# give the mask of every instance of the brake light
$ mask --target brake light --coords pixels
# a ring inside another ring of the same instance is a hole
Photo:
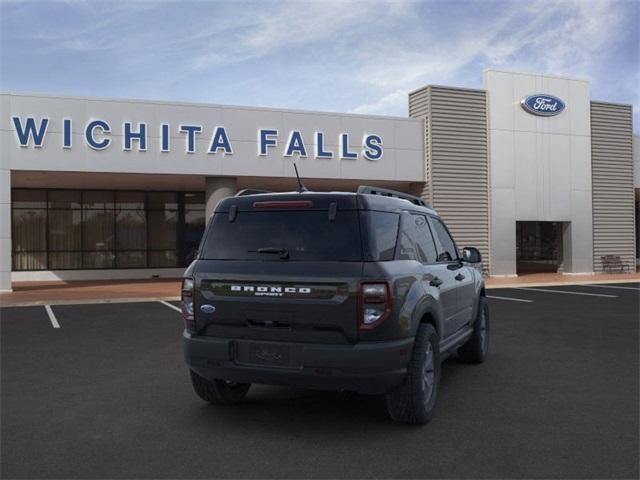
[[[186,330],[193,332],[195,331],[194,306],[194,280],[191,278],[183,278],[181,293],[181,308]]]
[[[358,316],[359,328],[363,330],[372,329],[378,326],[390,315],[392,308],[392,299],[390,287],[387,282],[372,282],[368,283],[361,283],[359,287],[358,298]]]
[[[304,200],[293,200],[291,201],[268,201],[254,202],[253,205],[254,208],[263,209],[267,209],[274,208],[272,209],[289,208],[298,208],[302,209],[306,208],[310,208],[314,205],[312,201]]]

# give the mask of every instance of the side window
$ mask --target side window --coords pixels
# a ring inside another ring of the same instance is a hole
[[[397,213],[372,211],[368,212],[370,225],[371,237],[371,244],[370,246],[371,254],[376,261],[383,261],[392,260],[394,256],[399,221]]]
[[[411,217],[407,215],[403,215],[402,218],[401,227],[398,240],[398,247],[396,253],[396,259],[401,260],[419,260],[416,249],[413,232],[410,222],[407,220]]]
[[[436,247],[429,227],[425,216],[421,215],[412,215],[416,233],[416,242],[419,254],[423,263],[433,263],[436,261],[437,255]]]
[[[459,257],[455,243],[441,220],[433,217],[429,217],[429,222],[435,237],[438,239],[438,251],[437,262],[447,262],[459,259]]]
[[[400,240],[399,259],[414,259],[423,263],[432,263],[436,261],[436,249],[425,215],[404,214],[402,222],[402,226]]]

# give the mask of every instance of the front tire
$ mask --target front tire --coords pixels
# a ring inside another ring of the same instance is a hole
[[[488,354],[489,344],[489,336],[490,328],[488,303],[486,297],[481,296],[479,300],[478,310],[474,324],[472,336],[458,350],[458,355],[461,360],[466,363],[473,363],[478,364],[484,362]]]
[[[440,377],[440,369],[439,338],[433,326],[429,324],[420,324],[416,336],[411,359],[407,371],[407,375],[403,383],[385,396],[386,407],[389,415],[395,421],[412,424],[425,424],[432,418],[437,396]]]
[[[240,403],[246,395],[251,385],[247,383],[233,383],[218,379],[208,380],[191,370],[190,372],[191,383],[196,394],[202,399],[213,404],[224,405],[231,405]]]

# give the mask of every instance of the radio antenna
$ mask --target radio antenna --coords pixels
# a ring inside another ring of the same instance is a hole
[[[300,193],[307,192],[308,190],[304,185],[301,180],[298,172],[297,165],[296,163],[293,163],[298,184],[298,188],[297,192]]]

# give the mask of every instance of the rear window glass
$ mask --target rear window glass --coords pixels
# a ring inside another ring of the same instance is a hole
[[[314,261],[362,261],[362,250],[359,224],[357,211],[338,211],[334,221],[329,220],[327,211],[263,211],[259,212],[238,212],[237,217],[230,223],[228,213],[215,214],[205,240],[201,258],[215,260]]]

